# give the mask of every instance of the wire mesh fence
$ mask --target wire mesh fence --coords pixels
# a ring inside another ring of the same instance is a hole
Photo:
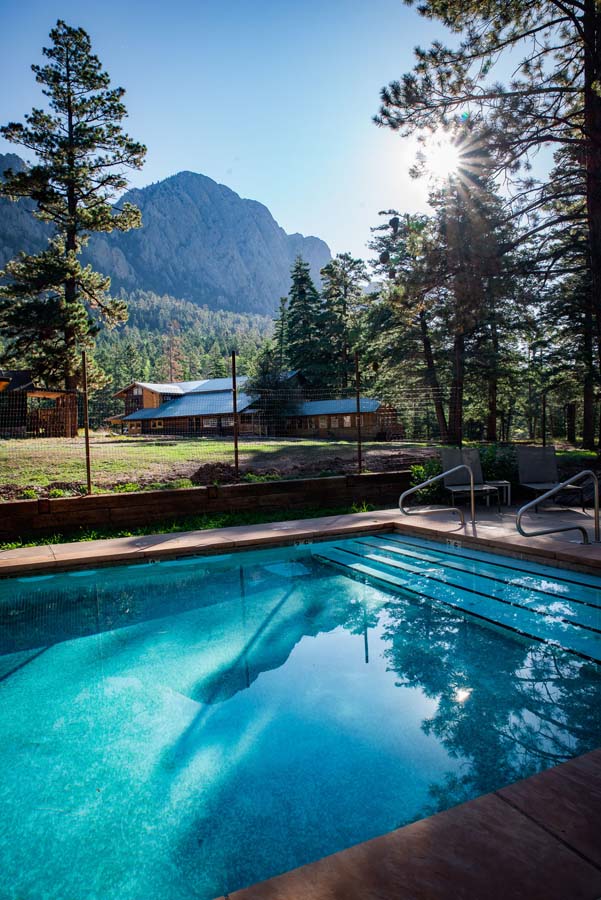
[[[194,486],[399,470],[434,456],[441,441],[440,400],[425,383],[387,384],[380,376],[379,384],[362,386],[360,371],[353,384],[333,389],[312,386],[297,372],[272,382],[261,382],[242,376],[163,383],[135,381],[117,391],[77,392],[55,391],[24,385],[0,392],[0,499],[71,496],[88,492],[121,492]],[[565,416],[547,403],[547,422],[565,432]],[[467,420],[467,432],[477,440],[483,438],[483,423]]]

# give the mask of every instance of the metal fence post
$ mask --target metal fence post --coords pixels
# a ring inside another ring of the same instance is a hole
[[[91,471],[90,449],[89,426],[88,392],[87,373],[87,360],[85,349],[82,353],[83,396],[84,406],[84,423],[85,445],[86,470],[87,488],[87,493],[92,494]]]
[[[357,438],[357,457],[358,473],[361,474],[362,470],[362,445],[361,422],[360,389],[360,382],[359,359],[358,352],[355,351],[355,376],[356,398],[356,416]]]
[[[237,399],[236,363],[236,354],[233,350],[231,354],[232,366],[232,380],[233,402],[233,418],[234,440],[234,463],[236,476],[239,476],[239,450],[238,443],[239,431],[238,422]]]

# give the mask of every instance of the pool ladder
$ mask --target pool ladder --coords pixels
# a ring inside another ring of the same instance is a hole
[[[599,485],[597,475],[591,470],[585,470],[557,485],[520,508],[516,517],[516,529],[523,537],[532,537],[555,533],[577,530],[581,532],[584,544],[590,544],[588,533],[584,526],[578,525],[564,526],[526,532],[522,525],[522,519],[525,513],[536,507],[545,500],[554,496],[562,490],[578,483],[585,478],[592,480],[594,488],[594,543],[600,543]]]
[[[447,476],[461,470],[465,470],[469,473],[470,487],[470,499],[471,521],[472,527],[475,527],[475,502],[474,479],[473,472],[470,466],[465,464],[460,464],[441,473],[409,489],[402,493],[399,499],[399,510],[405,515],[422,515],[433,514],[445,511],[449,511],[456,512],[459,516],[462,526],[465,526],[465,517],[463,511],[458,507],[453,506],[445,507],[438,507],[434,509],[416,509],[412,510],[405,508],[404,503],[406,498],[427,486],[443,479]]]

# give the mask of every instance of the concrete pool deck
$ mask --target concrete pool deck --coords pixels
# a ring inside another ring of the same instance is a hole
[[[0,551],[0,577],[126,563],[155,561],[177,557],[233,552],[237,550],[324,540],[360,533],[395,530],[446,541],[450,540],[569,567],[599,571],[601,567],[601,544],[582,545],[580,534],[575,531],[524,539],[515,529],[515,511],[504,507],[501,514],[486,508],[478,508],[475,529],[469,524],[461,526],[456,516],[445,511],[427,515],[404,516],[397,509],[227,528],[45,545],[11,550]],[[583,525],[593,538],[593,516],[578,510],[554,507],[529,517],[524,524],[533,529],[564,525]]]
[[[225,900],[464,900],[601,900],[601,750],[597,750],[532,777],[269,880],[225,896]],[[477,526],[460,526],[456,517],[447,512],[407,517],[393,510],[211,530],[49,545],[0,552],[0,576],[26,576],[42,572],[165,559],[330,539],[368,532],[399,531],[569,567],[601,574],[601,544],[582,545],[577,531],[525,539],[515,531],[515,513],[505,508],[502,514],[479,508]],[[549,508],[528,519],[525,527],[538,528],[572,524],[584,525],[593,538],[592,515],[576,510]]]

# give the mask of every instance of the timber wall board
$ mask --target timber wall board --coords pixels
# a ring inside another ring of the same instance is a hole
[[[410,471],[404,471],[280,481],[253,484],[217,485],[178,490],[147,491],[122,494],[96,494],[82,497],[13,501],[0,504],[0,537],[4,540],[31,535],[64,532],[83,526],[99,527],[106,526],[132,527],[158,521],[176,520],[185,516],[214,512],[234,512],[254,509],[329,508],[366,502],[380,508],[396,506],[400,494],[410,486]]]

